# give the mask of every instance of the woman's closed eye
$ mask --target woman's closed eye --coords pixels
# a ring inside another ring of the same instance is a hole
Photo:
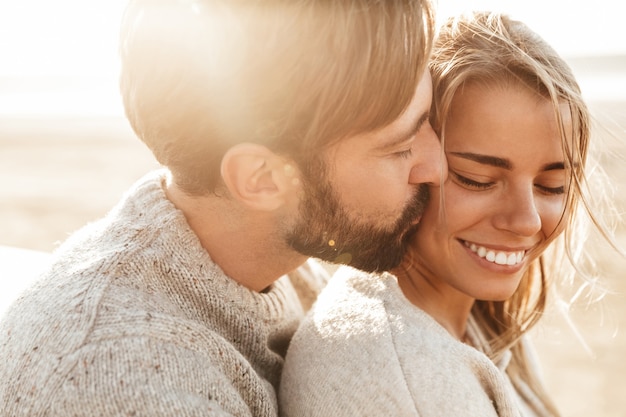
[[[463,176],[456,172],[450,171],[450,174],[461,184],[466,187],[471,189],[482,190],[488,189],[496,183],[492,182],[480,182]]]
[[[565,193],[565,188],[564,186],[554,187],[549,187],[538,184],[535,184],[535,188],[536,187],[542,192],[546,194],[555,195],[561,195]]]
[[[469,189],[482,190],[486,190],[490,188],[496,184],[492,181],[484,182],[478,181],[471,179],[456,172],[450,171],[450,173],[455,179],[459,183]],[[533,185],[542,193],[550,195],[561,195],[565,193],[565,187],[563,186],[551,187],[546,185],[540,184]]]

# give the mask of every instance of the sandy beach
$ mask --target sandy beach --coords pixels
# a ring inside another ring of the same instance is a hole
[[[144,145],[136,139],[124,119],[119,117],[79,118],[1,117],[0,126],[0,244],[50,252],[75,229],[104,215],[136,179],[157,165]],[[626,263],[603,251],[597,257],[603,272],[603,283],[613,291],[600,302],[588,305],[582,301],[571,307],[570,315],[586,344],[581,343],[567,324],[557,313],[558,307],[551,308],[543,324],[533,332],[548,386],[564,416],[575,417],[591,416],[622,417],[626,415],[626,311]],[[626,138],[623,134],[626,124],[626,103],[622,102],[594,103],[602,117],[612,117],[617,137],[606,141],[611,150],[626,156]],[[618,205],[623,212],[626,207],[626,169],[623,158],[607,158],[604,165],[617,189]],[[626,229],[622,225],[617,238],[626,248]],[[1,280],[12,280],[11,276],[1,276]]]

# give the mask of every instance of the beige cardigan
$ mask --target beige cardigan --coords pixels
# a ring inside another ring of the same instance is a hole
[[[290,278],[281,278],[264,294],[250,291],[228,278],[211,260],[179,211],[166,199],[163,189],[163,172],[157,172],[141,180],[106,217],[76,233],[56,252],[52,266],[35,286],[10,307],[0,324],[0,408],[2,416],[90,416],[277,416],[277,402],[275,393],[288,343],[304,312]],[[300,294],[314,296],[324,282],[325,270],[310,261],[291,277],[299,283]]]
[[[279,399],[282,417],[337,417],[366,416],[474,417],[534,415],[520,398],[529,394],[515,391],[505,372],[510,354],[499,359],[496,364],[482,352],[455,339],[427,313],[411,304],[403,295],[398,285],[396,277],[391,274],[369,274],[344,266],[334,275],[294,337],[288,351],[280,390]],[[468,330],[474,343],[480,343],[479,330],[472,321]]]

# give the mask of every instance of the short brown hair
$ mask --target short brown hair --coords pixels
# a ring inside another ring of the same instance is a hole
[[[219,164],[226,150],[236,143],[251,142],[262,144],[276,152],[290,156],[299,163],[324,146],[345,136],[377,129],[394,121],[408,105],[428,61],[433,35],[433,12],[429,0],[195,0],[133,0],[127,9],[122,27],[121,46],[122,69],[121,88],[127,116],[135,132],[150,148],[160,163],[168,167],[177,178],[178,183],[189,193],[213,192],[220,181]]]

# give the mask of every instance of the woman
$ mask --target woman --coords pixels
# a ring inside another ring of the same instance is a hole
[[[432,187],[430,202],[401,265],[389,274],[367,274],[347,267],[339,270],[294,338],[288,352],[279,394],[284,417],[329,416],[554,416],[559,414],[542,385],[525,335],[542,315],[551,281],[559,278],[550,269],[563,270],[563,259],[556,254],[572,252],[580,211],[590,128],[589,114],[572,73],[562,58],[525,25],[498,14],[478,13],[449,20],[436,41],[431,67],[434,94],[431,122],[443,142],[449,167],[448,179],[442,188]]]

